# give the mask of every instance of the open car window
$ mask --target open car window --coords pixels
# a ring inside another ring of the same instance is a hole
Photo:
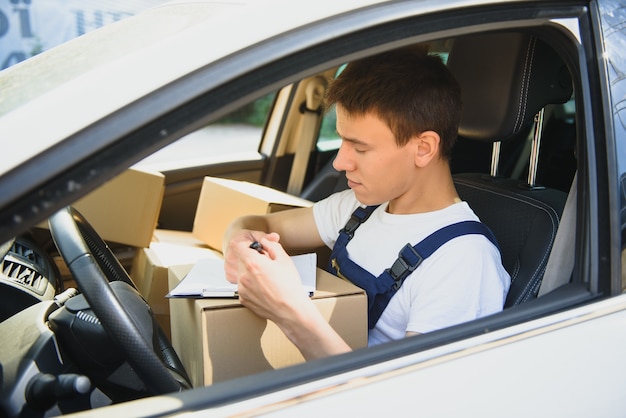
[[[211,124],[189,134],[167,147],[155,153],[138,163],[136,167],[158,171],[169,171],[193,166],[213,164],[224,162],[259,158],[259,149],[263,135],[275,98],[275,93],[270,93],[239,109]]]

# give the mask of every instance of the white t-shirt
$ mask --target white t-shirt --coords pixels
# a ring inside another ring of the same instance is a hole
[[[424,333],[461,323],[501,311],[510,285],[510,276],[501,264],[499,251],[485,236],[473,234],[461,236],[447,242],[421,264],[406,280],[390,301],[374,328],[369,333],[369,346],[402,338],[408,331]],[[440,210],[426,213],[399,215],[387,213],[387,203],[380,205],[356,231],[347,248],[350,259],[377,277],[396,260],[401,248],[408,243],[414,245],[433,232],[449,224],[478,218],[464,201]],[[330,248],[334,246],[339,230],[343,228],[353,212],[360,205],[351,189],[335,194],[313,205],[314,218],[321,237]]]

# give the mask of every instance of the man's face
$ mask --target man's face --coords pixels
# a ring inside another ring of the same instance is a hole
[[[397,146],[394,135],[386,123],[371,113],[360,116],[349,115],[342,106],[337,105],[337,132],[342,139],[342,143],[333,165],[338,171],[345,171],[349,187],[354,191],[357,198],[362,204],[371,205],[394,200],[402,197],[409,189],[414,180],[415,168],[412,150],[412,141],[402,147]]]

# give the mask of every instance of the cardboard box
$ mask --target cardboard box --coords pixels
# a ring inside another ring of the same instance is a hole
[[[190,232],[186,231],[171,230],[161,229],[156,229],[153,234],[152,241],[155,242],[162,242],[187,246],[206,248],[207,245],[197,238]]]
[[[157,224],[164,193],[164,176],[160,173],[155,173],[134,169],[128,169],[73,204],[76,209],[83,215],[101,237],[106,241],[137,247],[147,247],[150,243]],[[46,221],[39,226],[47,229],[48,225]]]
[[[303,358],[299,351],[273,322],[262,319],[240,304],[237,299],[220,299],[216,298],[194,299],[177,298],[170,301],[173,346],[181,359],[195,388],[272,369],[276,369],[303,362]],[[363,290],[322,270],[317,268],[317,289],[313,297],[314,303],[333,327],[353,349],[367,346],[367,301]],[[192,267],[192,265],[169,267],[169,286],[173,289]]]
[[[312,202],[295,196],[253,183],[210,177],[205,177],[202,186],[193,226],[193,234],[209,246],[220,251],[222,250],[222,239],[225,231],[230,223],[238,217],[246,215],[260,215],[298,207],[305,207],[312,206]]]
[[[169,300],[164,296],[169,292],[168,283],[168,268],[171,266],[191,264],[202,258],[222,258],[221,254],[201,244],[197,245],[198,241],[192,237],[190,231],[172,235],[179,240],[172,242],[152,242],[149,248],[140,249],[135,257],[130,271],[130,275],[139,291],[151,307],[158,323],[162,328],[167,336],[171,339],[170,310]],[[186,234],[190,238],[188,241],[183,240]]]

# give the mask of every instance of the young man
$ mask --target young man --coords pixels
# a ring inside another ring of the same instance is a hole
[[[349,190],[335,194],[313,206],[262,216],[250,216],[236,220],[225,234],[224,245],[227,277],[238,284],[240,301],[260,316],[274,321],[308,359],[346,352],[351,349],[323,318],[302,289],[298,275],[286,251],[316,248],[324,244],[333,249],[333,271],[366,288],[370,305],[370,345],[428,332],[501,311],[510,283],[510,277],[501,265],[499,250],[485,235],[476,232],[447,240],[413,271],[404,271],[406,278],[392,289],[375,290],[385,272],[396,269],[399,251],[409,242],[411,247],[442,227],[465,221],[476,221],[477,217],[457,195],[450,172],[449,157],[456,138],[461,107],[459,86],[438,57],[430,56],[422,48],[403,48],[351,63],[331,85],[327,94],[327,105],[336,105],[338,133],[343,141],[333,165],[337,170],[346,172]],[[339,234],[347,225],[358,207],[370,207],[351,234]],[[249,248],[253,241],[261,242],[262,253]]]

